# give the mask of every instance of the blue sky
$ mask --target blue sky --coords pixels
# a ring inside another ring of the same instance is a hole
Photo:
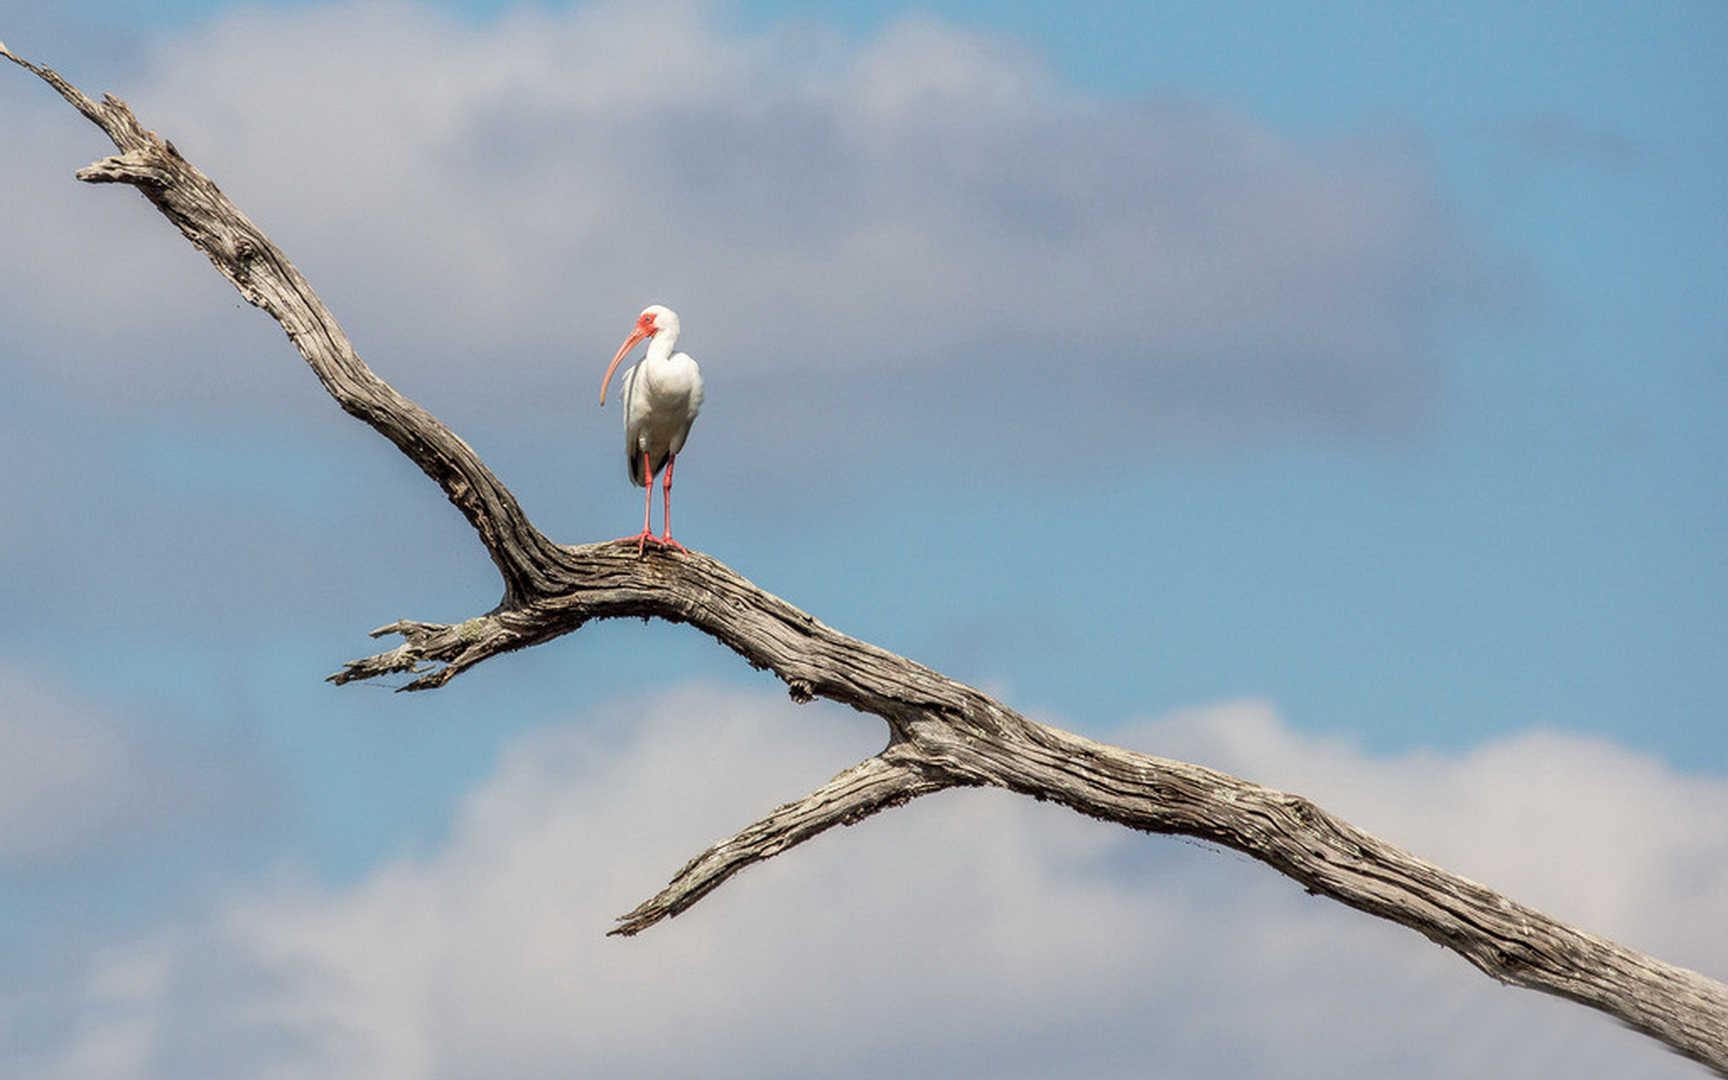
[[[1061,726],[1294,787],[1436,860],[1681,964],[1728,974],[1711,911],[1728,901],[1728,835],[1717,820],[1655,825],[1728,803],[1723,687],[1728,359],[1721,5],[1426,5],[1002,4],[88,4],[72,15],[0,0],[0,40],[94,92],[114,91],[214,177],[305,271],[376,369],[470,440],[553,537],[577,543],[627,532],[639,507],[617,461],[617,416],[591,400],[604,364],[643,304],[676,306],[710,395],[678,474],[679,536],[833,625],[934,666]],[[980,976],[1049,988],[968,1016],[966,1030],[1053,1055],[1016,1010],[1094,1017],[1104,1077],[1169,1035],[1087,999],[1080,977],[1150,1003],[1175,993],[1046,928],[1076,909],[1218,920],[1215,942],[1281,930],[1290,982],[1241,954],[1267,1017],[1289,1016],[1335,947],[1373,957],[1327,1001],[1337,1016],[1385,999],[1472,1019],[1474,1039],[1397,1028],[1450,1046],[1419,1067],[1463,1076],[1477,1053],[1511,1054],[1526,1072],[1680,1068],[1601,1019],[1505,993],[1359,917],[1294,905],[1273,874],[1150,838],[1102,836],[1005,805],[933,801],[868,841],[878,822],[734,883],[643,953],[588,940],[710,840],[871,750],[881,732],[862,717],[782,706],[776,686],[687,629],[612,624],[485,665],[431,696],[321,683],[393,618],[460,619],[496,602],[496,577],[458,515],[389,444],[337,411],[280,336],[132,193],[73,184],[71,171],[105,152],[97,134],[22,71],[0,93],[5,234],[0,501],[0,695],[6,705],[0,965],[19,972],[0,1037],[51,1075],[172,1075],[200,1051],[259,1075],[307,1053],[367,1076],[447,1073],[517,1029],[483,1025],[461,1046],[404,1020],[417,963],[383,963],[349,1040],[323,1043],[292,1000],[248,1004],[280,1037],[269,1061],[236,1022],[192,1048],[173,1021],[286,956],[343,955],[342,927],[420,955],[367,905],[399,888],[479,942],[527,909],[621,995],[659,993],[639,958],[702,956],[757,993],[801,950],[844,955],[838,922],[885,932],[903,905],[988,880],[1022,892],[991,933],[951,912],[906,947],[971,957]],[[1322,1049],[1269,1023],[1228,1076],[1384,1067],[1399,1040]],[[536,1035],[514,1075],[679,1073],[679,1041],[639,1030],[609,1057],[575,1058]],[[744,791],[682,793],[715,817],[692,821],[657,803],[713,737]],[[463,900],[461,867],[507,863],[522,837],[553,837],[513,892]],[[794,1073],[860,1036],[804,1013],[811,1037],[739,1075]],[[802,1007],[902,1023],[881,986],[862,978]],[[563,992],[507,948],[442,973]],[[834,885],[854,848],[906,895]],[[570,900],[560,865],[618,879],[593,910]],[[993,838],[956,870],[936,839],[967,825]],[[1561,827],[1579,797],[1620,811],[1593,830]],[[960,1054],[929,1074],[1003,1075],[1001,1062]],[[680,1024],[722,1023],[723,1003],[688,1000]],[[754,943],[746,961],[704,947],[716,935]],[[143,1020],[112,1021],[111,984]],[[1120,943],[1172,962],[1168,941]]]

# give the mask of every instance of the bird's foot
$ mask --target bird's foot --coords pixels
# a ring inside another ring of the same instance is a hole
[[[655,536],[650,530],[645,530],[641,533],[615,539],[612,543],[637,543],[639,556],[645,553],[646,544],[651,542],[663,548],[673,548],[680,552],[688,554],[688,550],[682,545],[671,538],[669,534],[664,536]]]

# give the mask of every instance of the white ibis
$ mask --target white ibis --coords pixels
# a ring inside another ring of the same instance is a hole
[[[640,555],[649,541],[681,551],[687,550],[670,537],[669,508],[674,462],[703,403],[704,387],[698,364],[687,354],[673,352],[679,333],[679,317],[666,306],[656,304],[645,308],[604,374],[599,403],[604,406],[608,385],[616,367],[639,341],[649,340],[644,360],[624,372],[621,381],[628,471],[632,482],[645,488],[644,528],[640,534],[620,539],[637,541]],[[664,466],[663,535],[655,538],[649,523],[654,479]]]

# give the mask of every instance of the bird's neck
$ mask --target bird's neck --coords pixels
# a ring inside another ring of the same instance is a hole
[[[673,331],[661,331],[653,336],[649,341],[644,360],[644,364],[654,364],[663,363],[671,357],[677,340],[677,333]]]

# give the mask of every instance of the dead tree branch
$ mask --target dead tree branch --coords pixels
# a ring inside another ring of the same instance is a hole
[[[274,317],[339,406],[388,438],[436,482],[476,530],[503,579],[504,597],[493,611],[450,625],[401,620],[372,632],[403,637],[394,649],[350,662],[329,680],[339,684],[399,671],[417,675],[402,690],[433,689],[488,657],[551,640],[594,620],[638,615],[691,624],[785,681],[796,701],[825,697],[880,716],[890,728],[888,748],[690,861],[665,890],[622,918],[613,933],[631,935],[688,908],[739,870],[841,825],[944,788],[993,784],[1146,832],[1193,836],[1242,851],[1319,894],[1414,929],[1500,981],[1568,998],[1602,1011],[1728,1077],[1728,986],[1573,928],[1363,832],[1298,797],[1206,768],[1111,747],[1028,720],[980,692],[894,654],[841,634],[702,554],[637,553],[630,544],[558,545],[536,530],[510,493],[459,437],[372,372],[297,269],[208,178],[110,95],[98,105],[52,70],[26,62],[0,46],[0,54],[35,73],[108,135],[120,152],[77,172],[81,181],[132,184],[251,302]]]

